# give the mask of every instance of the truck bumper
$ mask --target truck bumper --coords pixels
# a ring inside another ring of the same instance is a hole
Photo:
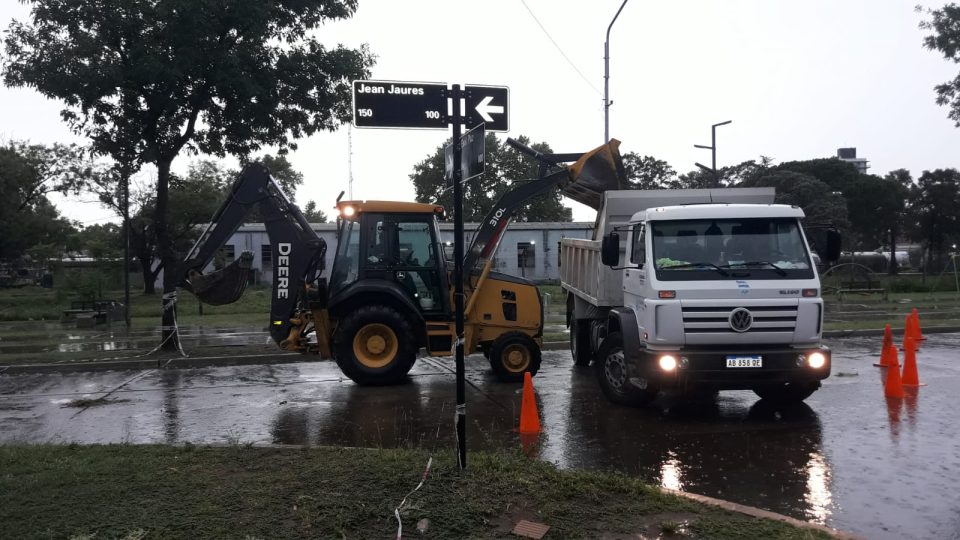
[[[645,378],[662,389],[674,389],[687,390],[695,388],[703,388],[721,390],[751,389],[763,386],[797,382],[815,382],[829,377],[831,369],[831,351],[826,345],[806,348],[791,348],[785,347],[748,349],[711,349],[643,350],[628,366],[630,381],[643,386]],[[758,367],[727,367],[727,357],[760,357],[762,365]],[[673,370],[662,369],[660,359],[665,355],[673,356],[678,362]],[[826,362],[820,367],[816,368],[809,366],[809,357],[814,353],[822,354]]]

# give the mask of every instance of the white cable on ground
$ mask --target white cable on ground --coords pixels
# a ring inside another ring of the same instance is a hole
[[[409,497],[421,488],[427,479],[432,463],[432,455],[428,460],[420,482],[413,490],[406,495],[395,510],[395,516],[398,522],[398,526],[396,538],[397,540],[401,540],[402,536],[402,523],[400,515],[401,510]]]

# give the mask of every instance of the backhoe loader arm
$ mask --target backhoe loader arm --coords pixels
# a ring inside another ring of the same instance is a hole
[[[503,234],[515,212],[532,198],[558,188],[562,189],[565,195],[585,204],[600,206],[593,201],[602,197],[602,192],[609,189],[621,189],[626,182],[622,161],[618,151],[619,141],[614,140],[584,154],[543,154],[512,139],[507,139],[509,145],[541,162],[540,178],[520,185],[503,194],[480,224],[465,255],[464,268],[468,273],[482,260],[489,260],[495,254]],[[559,171],[546,175],[548,169],[562,166]],[[571,166],[563,166],[564,161],[576,161]]]
[[[214,258],[217,252],[237,230],[254,206],[259,207],[271,245],[273,283],[271,299],[270,328],[272,338],[278,343],[288,338],[292,325],[291,320],[304,300],[305,284],[317,282],[324,268],[326,244],[313,230],[305,217],[296,205],[290,202],[262,164],[255,163],[245,166],[231,187],[228,196],[180,266],[179,275],[181,286],[193,292],[201,301],[215,305],[231,303],[239,298],[247,284],[253,253],[245,252],[232,264],[221,270],[204,275],[202,271]]]

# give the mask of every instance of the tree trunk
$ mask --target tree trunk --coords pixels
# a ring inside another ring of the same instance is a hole
[[[139,255],[137,258],[140,262],[144,285],[143,286],[143,294],[152,295],[156,293],[155,281],[160,269],[152,269],[153,262],[152,257]]]
[[[896,242],[897,228],[894,224],[889,230],[890,252],[890,261],[888,267],[888,275],[898,275],[898,262],[896,258]]]
[[[176,320],[177,285],[179,280],[177,273],[178,262],[174,249],[173,242],[169,234],[167,221],[168,213],[170,165],[173,159],[167,158],[161,158],[157,163],[158,171],[155,222],[159,256],[164,267],[162,305],[162,350],[169,351],[176,351],[180,349],[180,344]]]

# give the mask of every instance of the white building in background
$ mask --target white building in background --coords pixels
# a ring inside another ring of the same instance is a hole
[[[837,148],[837,157],[841,160],[853,164],[861,174],[866,174],[869,167],[867,158],[857,158],[857,150],[854,146],[853,148]]]
[[[561,238],[591,238],[593,233],[593,222],[515,222],[510,224],[496,254],[494,269],[507,274],[523,277],[536,281],[559,280],[558,253]],[[256,282],[264,285],[272,282],[272,268],[273,254],[264,224],[243,224],[223,247],[225,262],[232,262],[236,256],[245,251],[254,253],[253,268]],[[325,275],[329,276],[337,246],[336,224],[313,224],[313,228],[327,244]],[[454,238],[454,226],[452,222],[440,222],[442,242],[452,245]],[[477,226],[474,222],[464,225],[466,247]]]

